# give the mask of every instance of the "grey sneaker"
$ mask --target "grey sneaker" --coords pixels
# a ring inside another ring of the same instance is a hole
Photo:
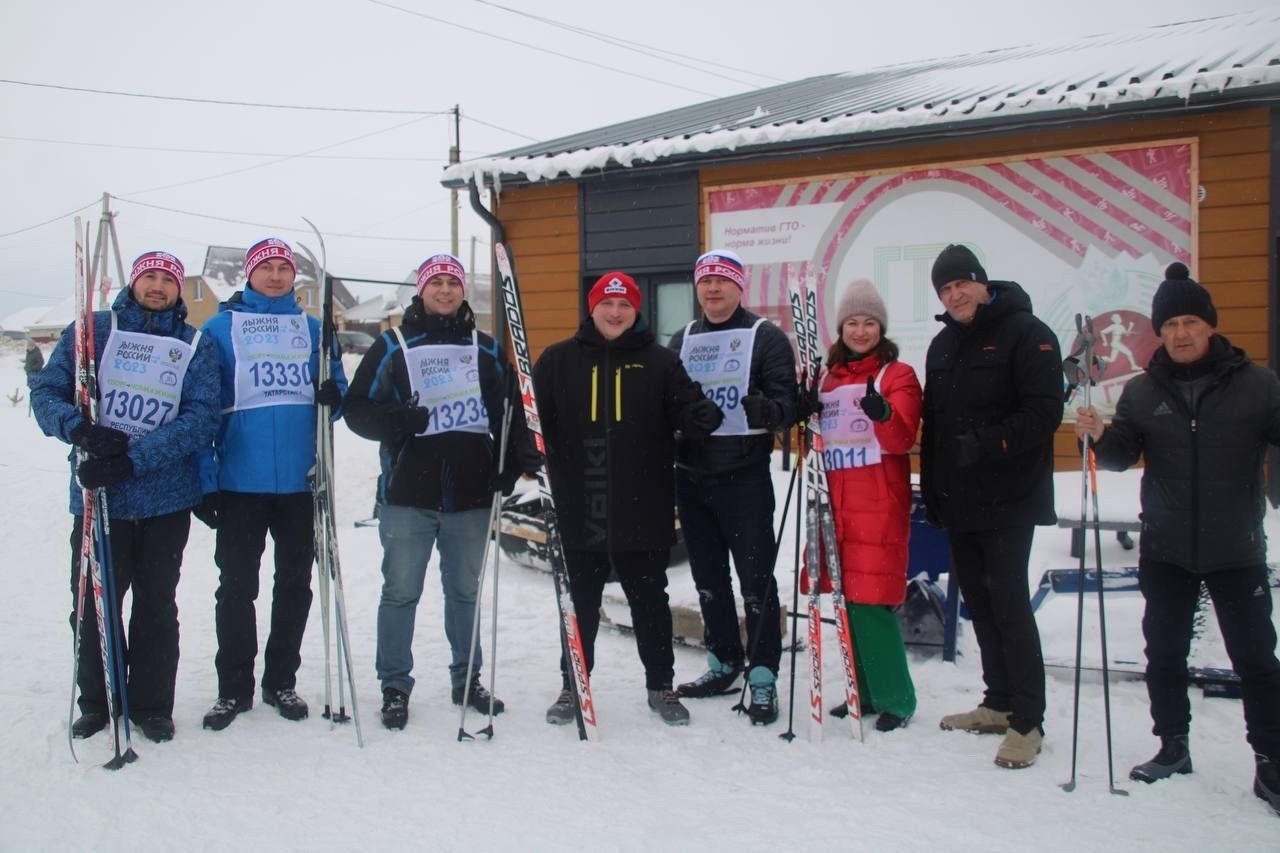
[[[689,724],[690,716],[689,712],[680,702],[679,695],[668,686],[661,689],[653,689],[647,690],[647,700],[649,708],[659,715],[664,723],[674,726],[683,726]]]
[[[546,723],[554,725],[566,725],[575,722],[577,709],[573,693],[566,687],[560,693],[555,701],[548,709],[546,713]]]

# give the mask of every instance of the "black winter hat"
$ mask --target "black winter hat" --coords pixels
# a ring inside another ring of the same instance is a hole
[[[939,255],[932,266],[931,278],[935,291],[940,291],[943,286],[954,280],[965,279],[988,284],[987,274],[972,251],[961,244],[949,244]]]
[[[1164,280],[1159,286],[1152,300],[1151,318],[1155,334],[1159,336],[1164,323],[1172,318],[1185,315],[1197,316],[1213,327],[1217,326],[1218,316],[1209,293],[1205,288],[1190,278],[1188,268],[1180,262],[1174,262],[1167,267]]]

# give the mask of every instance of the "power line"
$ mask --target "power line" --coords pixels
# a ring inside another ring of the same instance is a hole
[[[70,86],[39,82],[8,79],[0,79],[0,83],[65,91],[146,99],[229,106],[275,109],[350,113],[383,114],[398,114],[422,116],[438,116],[451,114],[451,110],[428,111],[391,108],[385,109],[282,104],[240,101],[225,99],[212,99],[144,93]]]
[[[475,123],[535,142],[541,141],[539,138],[531,136],[488,122],[481,120],[469,115],[465,112],[461,112],[461,117],[469,120]]]
[[[382,157],[351,155],[287,155],[278,153],[207,149],[151,146],[103,143],[34,137],[0,135],[0,140],[112,149],[229,156],[270,157],[290,157],[312,159],[401,162],[448,162],[447,158],[413,157]]]
[[[282,156],[272,160],[216,174],[130,192],[130,194],[142,194],[177,188],[230,176],[285,162],[299,157],[303,157],[387,132],[393,131],[424,120],[427,116],[419,116],[399,124],[363,134],[296,154]]]
[[[666,58],[675,57],[691,62],[746,74],[779,83],[784,83],[788,81],[748,69],[728,65],[603,33],[486,0],[474,0],[474,2],[533,20],[580,35],[602,40],[610,44],[656,59],[743,85],[754,85],[748,82],[686,63]]]
[[[68,212],[36,224],[12,231],[0,234],[0,238],[13,236],[45,226],[74,215],[95,206],[99,203],[100,199],[95,199],[87,204]]]
[[[113,200],[142,207],[220,222],[278,231],[312,234],[311,229],[281,225],[256,222],[208,214],[159,205],[119,196],[113,195]],[[413,237],[397,237],[336,232],[325,232],[326,236],[382,241],[405,242],[436,242],[449,243],[447,238],[437,239]]]
[[[456,22],[392,4],[383,0],[367,0],[371,3],[448,26],[572,61],[649,82],[678,89],[707,97],[715,98],[720,96],[716,94],[636,73],[605,64],[592,61],[500,35],[477,28],[470,27]]]

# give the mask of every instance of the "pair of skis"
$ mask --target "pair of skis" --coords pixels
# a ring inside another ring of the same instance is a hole
[[[358,746],[364,746],[354,679],[335,518],[333,431],[330,406],[317,404],[316,409],[316,463],[310,473],[313,498],[313,522],[324,648],[324,717],[333,724],[350,722],[354,716]],[[319,260],[304,244],[298,244],[316,270],[321,291],[321,343],[317,375],[318,384],[323,384],[332,377],[331,361],[334,344],[332,305],[332,285],[326,270],[327,256],[323,236],[313,223],[303,217],[315,234],[320,252]],[[332,643],[330,608],[331,601],[336,623],[338,702],[334,708],[331,675],[334,667],[330,653]],[[345,694],[349,687],[352,715],[346,713]]]
[[[816,742],[822,739],[824,713],[820,591],[820,568],[824,556],[829,577],[839,653],[845,677],[845,698],[853,736],[861,741],[863,737],[860,702],[856,673],[853,637],[843,590],[843,581],[825,466],[820,414],[815,413],[806,427],[802,427],[802,440],[807,439],[808,448],[801,458],[802,476],[805,486],[805,510],[806,568],[809,585],[807,605],[808,637],[807,649],[810,678],[810,738]],[[812,382],[816,388],[821,371],[821,356],[816,290],[805,287],[799,277],[792,277],[789,288],[789,299],[798,352],[802,383]]]
[[[68,744],[73,758],[77,761],[72,730],[75,713],[82,624],[84,619],[87,587],[91,583],[97,626],[99,653],[103,668],[106,708],[113,735],[113,757],[103,766],[113,771],[137,760],[137,755],[132,746],[128,706],[126,666],[123,637],[116,606],[119,597],[111,559],[109,515],[105,490],[82,487],[83,521],[78,570],[71,699],[68,722]],[[113,238],[114,232],[104,196],[104,211],[98,234],[92,271],[86,269],[85,247],[88,241],[87,231],[82,231],[80,216],[74,219],[75,243],[74,297],[75,301],[74,351],[76,367],[76,403],[87,423],[97,422],[96,342],[94,337],[93,288],[97,272],[102,272],[104,296],[110,286],[106,274],[107,241],[108,230]],[[88,456],[78,449],[74,460],[77,468]],[[121,719],[123,723],[123,746],[122,750]]]

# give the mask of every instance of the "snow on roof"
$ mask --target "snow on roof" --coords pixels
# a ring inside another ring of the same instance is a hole
[[[34,306],[21,309],[0,320],[0,330],[7,331],[25,330],[40,320],[42,316],[49,311],[51,307],[47,306]]]
[[[821,76],[704,103],[471,160],[446,168],[441,182],[455,186],[474,180],[511,178],[536,181],[675,158],[694,159],[716,152],[798,143],[821,138],[899,134],[931,134],[960,125],[995,125],[1120,108],[1181,108],[1256,98],[1280,100],[1280,10],[1273,9],[1084,38]]]

